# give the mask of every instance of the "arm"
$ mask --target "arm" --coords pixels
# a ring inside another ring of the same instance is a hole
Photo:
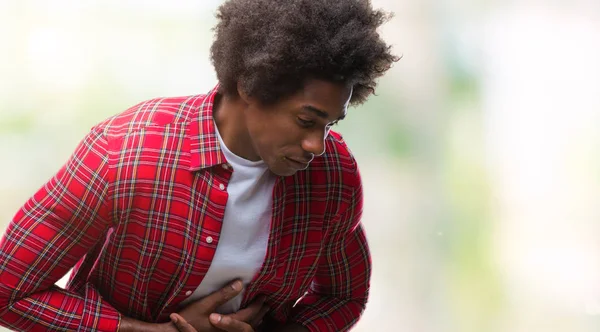
[[[360,222],[363,198],[360,177],[357,170],[355,184],[349,207],[334,221],[336,225],[329,244],[321,258],[315,278],[307,295],[300,300],[293,310],[290,323],[302,325],[309,331],[347,331],[357,322],[365,307],[368,295],[371,267],[370,255],[364,231]],[[298,326],[285,326],[281,331],[301,331]]]
[[[126,317],[122,317],[119,327],[118,332],[179,332],[179,329],[173,324],[169,322],[165,323],[149,323]]]
[[[111,305],[104,301],[93,285],[87,283],[81,294],[64,290],[53,285],[72,267],[101,239],[111,224],[110,209],[106,199],[109,186],[108,149],[106,140],[100,132],[92,131],[85,137],[69,160],[50,181],[25,203],[13,219],[0,242],[0,325],[20,331],[32,330],[37,331],[59,330],[66,331],[117,331],[121,316]]]

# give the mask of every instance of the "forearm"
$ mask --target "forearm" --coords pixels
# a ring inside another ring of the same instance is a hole
[[[151,323],[141,321],[131,318],[123,316],[120,323],[119,327],[118,332],[177,332],[178,330],[171,322],[159,324]]]
[[[3,310],[0,319],[1,324],[13,329],[18,330],[32,329],[37,330],[34,326],[40,329],[49,330],[82,331],[80,330],[95,331],[141,332],[178,332],[177,328],[169,322],[160,324],[150,323],[123,316],[113,316],[114,320],[106,321],[110,313],[97,313],[104,318],[95,317],[96,323],[92,326],[83,323],[88,320],[84,315],[86,315],[85,310],[77,310],[70,313],[66,307],[51,307],[48,305],[43,305],[44,312],[55,312],[55,316],[42,315],[39,311],[33,310],[30,312],[26,311],[31,308],[31,302],[37,302],[35,297],[20,300],[11,305],[7,310]],[[73,304],[68,307],[76,307],[81,308],[86,305]],[[53,296],[47,292],[43,297],[51,299]],[[81,299],[69,299],[73,301],[83,300]],[[17,322],[11,318],[18,318]]]
[[[303,298],[294,308],[289,322],[304,325],[307,331],[313,332],[318,331],[331,332],[348,331],[360,318],[365,307],[365,301],[344,299],[322,295],[312,294]]]
[[[80,285],[75,292],[60,288],[54,285],[63,276],[97,245],[103,242],[106,232],[113,224],[109,199],[107,195],[109,185],[107,148],[108,144],[101,131],[92,131],[82,141],[66,164],[19,209],[0,240],[0,324],[18,331],[34,330],[39,331],[116,331],[120,317],[119,313],[101,297],[91,284]]]
[[[48,289],[30,294],[18,294],[21,292],[7,291],[6,284],[0,284],[0,324],[18,331],[32,330],[75,331],[116,331],[120,320],[120,314],[111,306],[101,298],[91,285],[86,285],[85,294],[74,293],[55,286]]]

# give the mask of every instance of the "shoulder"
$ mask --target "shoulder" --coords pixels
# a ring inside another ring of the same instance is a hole
[[[355,158],[350,149],[344,140],[341,134],[331,131],[325,142],[326,147],[325,152],[323,155],[316,157],[312,164],[322,170],[328,173],[336,173],[342,178],[338,179],[346,183],[352,184],[356,181],[360,181],[358,170],[358,166]]]
[[[353,169],[357,169],[356,161],[351,151],[344,140],[341,134],[330,130],[330,133],[325,141],[326,147],[325,153],[320,157],[323,157],[325,162],[334,163],[339,163],[339,166],[344,167],[348,167]]]
[[[355,158],[350,149],[339,133],[331,131],[325,142],[326,147],[324,155],[315,157],[307,170],[310,174],[309,178],[313,188],[322,188],[327,190],[329,197],[336,197],[344,202],[352,199],[362,187],[358,166]]]
[[[314,197],[325,198],[327,208],[325,214],[326,219],[332,221],[328,225],[336,228],[338,232],[344,233],[349,229],[354,229],[360,221],[363,202],[363,189],[358,164],[350,149],[340,134],[332,131],[326,140],[326,149],[324,154],[315,158],[307,170],[310,174],[308,178],[311,193]]]
[[[139,103],[97,124],[93,129],[113,138],[125,136],[129,134],[138,132],[148,127],[158,128],[163,127],[165,128],[174,125],[187,123],[196,117],[200,107],[206,96],[207,95],[191,95],[193,96],[169,97],[163,97],[147,100]]]

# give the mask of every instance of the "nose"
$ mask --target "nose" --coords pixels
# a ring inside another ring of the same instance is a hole
[[[316,131],[311,133],[304,138],[302,142],[302,146],[303,150],[317,156],[322,155],[325,151],[325,141],[326,133]]]

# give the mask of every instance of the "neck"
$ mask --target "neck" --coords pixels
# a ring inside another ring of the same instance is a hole
[[[252,145],[245,121],[245,110],[248,106],[241,98],[218,94],[215,97],[213,112],[214,121],[225,144],[230,151],[236,155],[245,159],[257,162],[260,158]]]

